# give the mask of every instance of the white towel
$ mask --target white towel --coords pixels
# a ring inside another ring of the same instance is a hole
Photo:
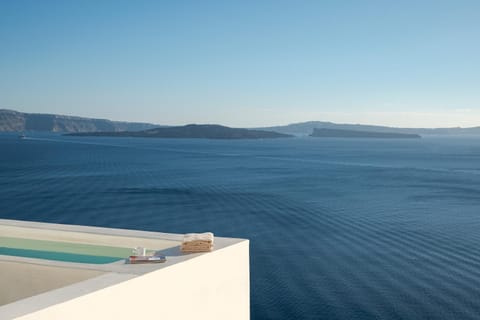
[[[183,244],[199,241],[197,242],[205,242],[213,244],[214,240],[214,234],[211,232],[206,232],[204,233],[192,233],[186,234],[184,235]]]

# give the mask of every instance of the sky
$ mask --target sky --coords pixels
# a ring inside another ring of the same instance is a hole
[[[480,126],[480,1],[421,1],[320,0],[270,1],[140,1],[48,1],[0,0],[0,107],[26,112],[63,114],[172,125],[192,123],[215,123],[240,127],[270,126],[312,120],[411,127],[427,127]]]

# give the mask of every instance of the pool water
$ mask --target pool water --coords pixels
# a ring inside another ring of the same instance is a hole
[[[114,262],[119,260],[123,258],[117,257],[96,256],[92,255],[76,254],[60,252],[46,251],[38,250],[22,249],[14,248],[0,247],[0,255],[4,255],[24,257],[51,260],[67,262],[84,263],[95,264],[105,264]]]
[[[101,264],[110,263],[124,259],[131,254],[131,249],[127,248],[103,246],[78,243],[61,242],[31,239],[4,237],[0,237],[0,255],[16,256],[49,260],[80,263]]]

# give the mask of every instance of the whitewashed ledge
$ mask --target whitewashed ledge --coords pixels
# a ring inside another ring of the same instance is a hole
[[[77,320],[94,319],[154,319],[250,319],[249,255],[249,241],[244,239],[225,238],[215,237],[215,247],[211,253],[183,254],[179,251],[182,235],[131,230],[42,223],[0,219],[0,237],[21,238],[118,247],[134,247],[139,245],[160,250],[167,256],[166,263],[133,265],[120,261],[107,264],[74,263],[6,255],[0,255],[0,319],[42,320],[61,319]]]

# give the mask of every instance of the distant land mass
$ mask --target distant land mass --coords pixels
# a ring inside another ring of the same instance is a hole
[[[457,127],[451,128],[401,128],[382,126],[354,124],[338,124],[330,122],[314,121],[308,121],[310,122],[295,123],[283,126],[277,126],[257,128],[255,129],[265,130],[269,130],[281,133],[290,134],[297,136],[306,136],[311,134],[314,129],[327,129],[350,130],[375,132],[398,133],[424,135],[480,135],[480,127],[464,128]]]
[[[158,125],[147,123],[126,122],[114,121],[103,119],[98,119],[70,116],[50,114],[46,114],[24,113],[11,110],[0,109],[0,131],[20,132],[25,131],[60,132],[86,132],[109,131],[117,132],[118,131],[139,131],[157,127],[161,127]]]
[[[310,136],[312,137],[331,138],[335,137],[340,138],[375,138],[398,139],[417,139],[422,137],[417,134],[394,133],[390,132],[377,132],[367,131],[349,130],[335,129],[319,128],[315,128]]]
[[[4,109],[0,109],[0,132],[5,131],[16,132],[31,131],[54,132],[72,133],[89,132],[118,132],[127,131],[132,132],[139,131],[143,131],[160,127],[164,128],[169,126],[147,123],[114,121],[103,119],[87,118],[83,117],[49,114],[25,113]],[[298,136],[309,136],[315,128],[377,132],[428,135],[480,135],[480,127],[462,128],[458,127],[448,128],[400,128],[384,126],[353,124],[338,124],[330,122],[316,121],[308,121],[310,122],[295,123],[287,125],[255,128],[249,128],[250,130],[271,131],[284,134]]]
[[[285,134],[269,131],[245,129],[241,128],[232,128],[219,125],[206,125],[191,124],[183,126],[166,127],[150,129],[141,131],[109,132],[70,133],[65,135],[75,136],[130,137],[172,138],[194,138],[217,139],[256,139],[279,138],[283,138],[292,137],[292,135]]]

